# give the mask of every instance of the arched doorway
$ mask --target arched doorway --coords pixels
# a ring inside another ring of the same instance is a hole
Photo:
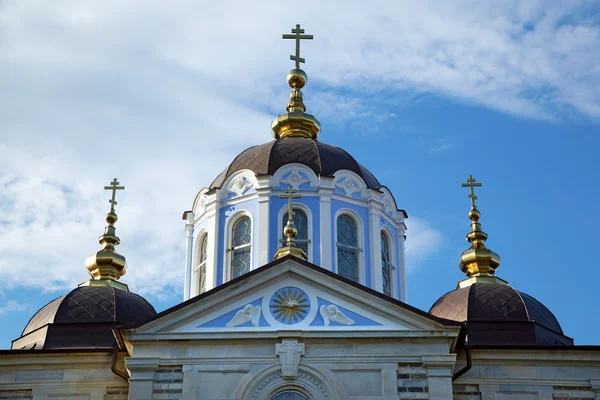
[[[295,390],[285,390],[278,393],[274,396],[273,396],[271,400],[309,400],[309,398],[302,393]]]

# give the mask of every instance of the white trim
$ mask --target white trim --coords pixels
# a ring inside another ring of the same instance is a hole
[[[314,251],[313,250],[313,216],[311,210],[307,206],[303,204],[298,202],[292,204],[292,209],[299,209],[303,211],[307,215],[308,223],[307,230],[308,228],[308,233],[307,237],[308,241],[308,261],[312,263]],[[280,245],[280,240],[282,239],[283,231],[282,219],[284,214],[287,212],[287,203],[279,210],[277,218],[278,218],[277,223],[278,230],[276,231],[280,234],[277,237],[277,242],[278,248]]]
[[[269,182],[267,178],[262,177],[258,179],[259,183],[256,190],[258,195],[258,221],[259,225],[257,226],[258,236],[256,241],[257,245],[256,247],[258,252],[257,257],[259,267],[260,266],[267,264],[271,258],[269,251],[270,217],[270,197],[271,189],[267,186]]]
[[[334,267],[335,262],[332,254],[331,253],[333,239],[331,226],[332,222],[331,213],[331,208],[332,204],[331,197],[334,189],[321,187],[318,192],[319,196],[320,218],[320,255],[321,257],[320,266],[334,272],[335,265]]]
[[[250,252],[251,250],[250,259],[249,272],[254,269],[253,261],[254,253],[256,250],[256,244],[254,235],[253,235],[255,227],[255,220],[253,214],[247,210],[238,210],[230,216],[227,219],[225,226],[226,237],[225,237],[223,250],[224,256],[223,260],[225,260],[223,267],[223,283],[227,282],[232,279],[231,266],[231,251],[226,251],[231,248],[232,234],[232,229],[236,221],[242,217],[247,215],[250,219],[251,227],[251,231]]]
[[[384,225],[380,231],[380,235],[382,234],[386,236],[387,241],[389,249],[389,258],[392,265],[392,271],[390,271],[390,279],[391,285],[390,296],[394,298],[398,298],[398,294],[396,281],[399,268],[395,265],[396,263],[392,261],[398,259],[396,251],[396,245],[394,240],[394,236],[391,231],[388,227]],[[382,292],[383,294],[383,287]]]
[[[183,297],[185,301],[189,299],[191,294],[190,291],[190,282],[192,269],[194,232],[194,226],[191,222],[193,219],[193,213],[188,213],[186,216],[188,222],[185,227],[186,235],[186,257],[184,273],[184,292]]]
[[[401,228],[398,229],[397,240],[398,245],[397,249],[398,249],[397,255],[398,260],[397,271],[400,277],[400,294],[399,299],[404,302],[407,302],[406,277],[406,266],[405,243],[405,235],[406,229],[404,223]]]
[[[336,212],[333,221],[334,234],[332,238],[334,247],[334,264],[332,271],[339,274],[338,270],[337,241],[337,223],[338,217],[344,214],[349,216],[353,219],[357,226],[357,246],[361,249],[358,253],[358,276],[360,284],[365,285],[366,280],[365,271],[365,251],[364,247],[365,243],[364,237],[365,233],[364,223],[358,214],[354,210],[347,208],[341,208]]]

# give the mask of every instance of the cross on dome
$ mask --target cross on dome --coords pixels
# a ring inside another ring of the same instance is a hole
[[[294,34],[283,34],[282,37],[284,39],[294,39],[296,43],[296,50],[295,55],[290,55],[291,60],[295,61],[295,68],[298,69],[300,68],[300,63],[305,63],[305,59],[300,56],[300,40],[305,39],[310,40],[314,38],[313,35],[302,35],[306,31],[300,28],[300,24],[296,24],[296,28],[295,28],[290,31]]]
[[[470,193],[468,196],[471,200],[471,202],[472,208],[476,208],[475,200],[477,200],[477,197],[474,192],[474,187],[481,187],[483,183],[476,183],[475,177],[474,179],[471,174],[467,179],[467,183],[464,183],[460,186],[465,187],[469,187],[470,189]]]
[[[114,212],[114,206],[118,204],[115,200],[117,190],[123,190],[126,188],[123,186],[119,186],[120,183],[118,182],[116,178],[114,178],[114,179],[110,184],[110,186],[106,186],[105,185],[104,190],[112,190],[112,198],[108,201],[111,205],[111,212]]]

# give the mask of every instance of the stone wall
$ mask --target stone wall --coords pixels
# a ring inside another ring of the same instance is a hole
[[[104,400],[127,400],[128,398],[128,394],[129,388],[127,387],[112,387],[107,388],[106,393],[104,396]]]
[[[552,396],[553,400],[587,400],[596,398],[595,392],[588,388],[559,388],[555,387]]]
[[[453,385],[453,400],[481,400],[481,394],[477,385]]]
[[[399,366],[397,377],[398,381],[398,395],[400,399],[428,399],[429,397],[428,390],[429,392],[427,376],[427,370],[421,366],[413,365]]]
[[[154,374],[154,380],[152,388],[152,399],[155,400],[182,399],[183,383],[183,372],[181,364],[180,366],[159,366],[159,367]]]
[[[32,394],[32,390],[14,390],[12,391],[0,391],[0,399],[3,400],[26,400],[31,399],[33,398]]]

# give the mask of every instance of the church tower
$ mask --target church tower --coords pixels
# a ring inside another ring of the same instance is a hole
[[[271,127],[274,140],[248,148],[238,155],[209,186],[200,190],[195,199],[191,210],[184,213],[187,236],[184,300],[191,298],[271,262],[278,248],[285,245],[286,237],[283,231],[288,222],[287,199],[285,192],[289,189],[294,192],[292,221],[297,231],[295,237],[296,245],[304,251],[307,261],[393,298],[406,301],[405,276],[405,211],[399,208],[391,192],[368,170],[343,149],[320,142],[321,124],[313,115],[306,113],[302,90],[307,83],[307,75],[299,66],[306,61],[300,55],[300,40],[313,38],[297,25],[290,35],[283,35],[283,39],[295,39],[297,52],[290,57],[296,67],[287,74],[287,81],[292,91],[286,112],[275,118]]]

